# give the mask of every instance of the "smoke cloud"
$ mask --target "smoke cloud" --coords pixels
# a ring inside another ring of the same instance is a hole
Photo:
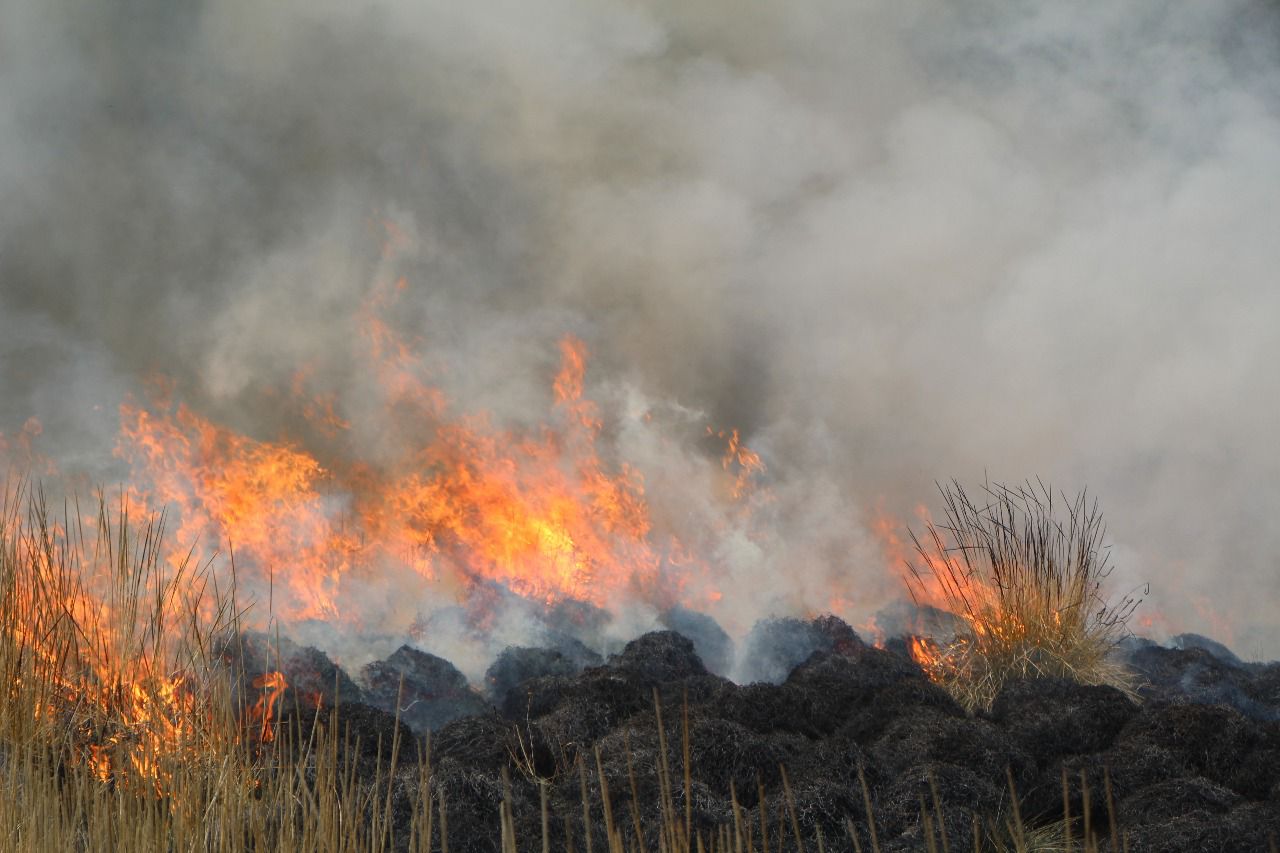
[[[120,402],[161,371],[190,405],[261,439],[276,437],[286,417],[262,405],[263,391],[287,386],[300,369],[351,410],[365,404],[368,380],[350,353],[372,280],[404,277],[395,325],[422,345],[450,397],[512,424],[543,408],[561,334],[578,334],[592,352],[587,388],[609,415],[652,407],[696,437],[703,426],[736,427],[767,462],[775,536],[765,542],[726,533],[715,556],[732,572],[723,614],[742,632],[754,618],[823,608],[833,582],[844,585],[854,612],[870,613],[900,588],[871,529],[879,512],[917,523],[915,505],[937,506],[934,480],[1043,480],[1071,493],[1087,486],[1108,516],[1116,592],[1143,590],[1167,629],[1207,632],[1248,657],[1280,657],[1280,398],[1274,387],[1280,356],[1280,242],[1274,189],[1280,174],[1280,5],[1262,0],[1099,3],[883,0],[756,3],[593,0],[200,2],[196,0],[0,0],[0,434],[15,437],[36,417],[40,450],[97,482],[128,476],[112,455]],[[682,480],[720,450],[693,439],[664,445],[651,430],[622,426],[609,433],[618,457],[640,461],[659,515],[699,518]]]

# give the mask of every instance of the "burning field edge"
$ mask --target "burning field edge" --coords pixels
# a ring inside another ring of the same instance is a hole
[[[959,598],[952,638],[1004,661],[987,642],[997,636],[1027,667],[1004,670],[982,702],[943,677],[912,635],[870,645],[836,616],[761,622],[743,644],[764,680],[740,685],[723,677],[727,639],[711,621],[686,612],[674,629],[645,634],[606,659],[570,636],[548,648],[509,648],[494,661],[479,692],[447,661],[408,646],[350,676],[319,650],[243,626],[235,587],[203,565],[164,561],[162,518],[139,522],[101,498],[89,526],[76,506],[54,517],[40,497],[9,492],[0,513],[0,758],[0,845],[9,850],[689,850],[1131,850],[1268,850],[1280,833],[1280,664],[1247,664],[1213,641],[1188,635],[1168,647],[1107,633],[1125,668],[1124,681],[1071,678],[1083,668],[1029,652],[1069,633],[1120,627],[1127,612],[1095,607],[1097,520],[1081,497],[1060,526],[1033,490],[988,491],[996,500],[977,506],[953,483],[948,523],[930,530],[936,548],[921,547],[917,583],[952,583]],[[994,566],[1023,581],[981,585]],[[1048,600],[1058,619],[1032,620]]]

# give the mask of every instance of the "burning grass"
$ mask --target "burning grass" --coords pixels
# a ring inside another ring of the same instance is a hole
[[[172,570],[161,557],[163,519],[132,523],[124,500],[113,513],[103,498],[87,518],[72,504],[55,521],[40,494],[30,496],[21,485],[4,490],[0,504],[0,782],[0,849],[18,851],[123,850],[127,851],[389,849],[391,839],[384,805],[396,771],[397,742],[366,784],[352,774],[341,732],[316,724],[305,743],[277,737],[275,713],[284,678],[279,672],[264,673],[250,682],[257,696],[237,696],[222,651],[240,623],[232,585],[220,588],[209,568],[181,563]],[[406,842],[430,828],[430,800],[404,829]],[[426,775],[416,780],[425,793]]]
[[[921,565],[910,564],[910,589],[915,602],[938,606],[962,617],[954,636],[940,640],[916,638],[912,653],[933,680],[947,689],[967,710],[988,709],[1008,680],[1031,677],[1062,677],[1084,684],[1113,686],[1134,698],[1134,678],[1111,656],[1116,645],[1127,633],[1126,622],[1139,602],[1127,596],[1112,604],[1102,593],[1101,584],[1110,572],[1101,512],[1083,491],[1070,503],[1064,497],[1066,520],[1056,519],[1054,494],[1048,487],[984,485],[985,502],[977,505],[957,482],[941,488],[947,523],[929,524],[927,543],[911,534]]]
[[[69,507],[55,523],[38,495],[30,501],[13,489],[5,493],[0,521],[0,736],[0,850],[263,851],[446,851],[456,849],[629,851],[656,848],[678,853],[748,853],[796,850],[880,851],[876,809],[884,806],[857,764],[861,796],[839,837],[801,836],[814,778],[782,776],[783,795],[729,789],[729,810],[708,830],[703,801],[714,794],[693,781],[688,693],[679,738],[669,738],[654,693],[657,747],[626,748],[626,783],[614,789],[615,803],[598,743],[564,768],[578,800],[565,796],[565,785],[540,776],[526,754],[527,778],[506,777],[492,804],[493,843],[465,837],[464,804],[448,802],[446,791],[487,790],[489,779],[447,757],[432,765],[429,743],[406,738],[397,718],[361,728],[373,747],[352,735],[352,722],[382,714],[364,706],[275,712],[285,681],[279,672],[263,672],[238,691],[221,650],[240,622],[232,585],[220,587],[207,568],[162,569],[160,521],[134,526],[123,504],[113,515],[102,500],[85,520]],[[919,803],[920,850],[1097,851],[1117,830],[1092,825],[1086,792],[1084,815],[1071,815],[1064,770],[1062,819],[1024,824],[1011,781],[1008,812],[973,817],[972,838],[948,837],[948,821],[933,776]],[[756,800],[754,811],[738,798],[745,792]]]
[[[169,571],[159,558],[164,522],[157,518],[135,528],[123,503],[113,515],[103,498],[87,519],[71,506],[55,521],[39,496],[26,502],[22,487],[7,490],[0,508],[0,682],[6,691],[0,710],[0,741],[12,750],[38,744],[61,752],[68,763],[86,768],[101,781],[164,792],[173,777],[175,763],[184,767],[221,758],[237,738],[226,697],[220,693],[210,638],[228,629],[235,616],[227,601],[209,589],[209,573],[184,562]]]

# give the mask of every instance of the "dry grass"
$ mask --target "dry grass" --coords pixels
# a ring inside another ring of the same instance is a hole
[[[1096,502],[1090,503],[1083,491],[1069,503],[1064,496],[1056,508],[1053,492],[1048,487],[984,485],[981,504],[975,503],[957,482],[941,488],[947,521],[939,526],[929,522],[926,543],[911,533],[921,565],[911,565],[911,592],[916,601],[940,606],[963,618],[954,637],[920,643],[915,654],[929,674],[969,710],[988,708],[1006,681],[1026,677],[1062,677],[1086,684],[1109,684],[1133,697],[1135,685],[1131,674],[1113,659],[1114,646],[1127,634],[1126,623],[1139,601],[1126,597],[1112,604],[1103,596],[1101,585],[1110,572],[1104,541],[1105,529]],[[1058,506],[1065,512],[1065,518],[1054,517]]]

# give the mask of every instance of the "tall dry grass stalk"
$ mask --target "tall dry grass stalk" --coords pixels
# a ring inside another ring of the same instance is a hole
[[[1116,645],[1127,633],[1126,624],[1139,600],[1126,596],[1113,603],[1104,596],[1101,585],[1110,572],[1101,513],[1082,491],[1074,500],[1057,502],[1049,487],[985,485],[981,503],[975,503],[959,484],[940,486],[947,522],[938,526],[929,522],[927,542],[911,534],[920,563],[910,565],[910,591],[916,602],[939,606],[962,617],[956,636],[918,645],[914,654],[929,674],[969,710],[988,707],[1008,680],[1026,677],[1062,677],[1086,684],[1108,684],[1134,696],[1134,677],[1112,657]]]

